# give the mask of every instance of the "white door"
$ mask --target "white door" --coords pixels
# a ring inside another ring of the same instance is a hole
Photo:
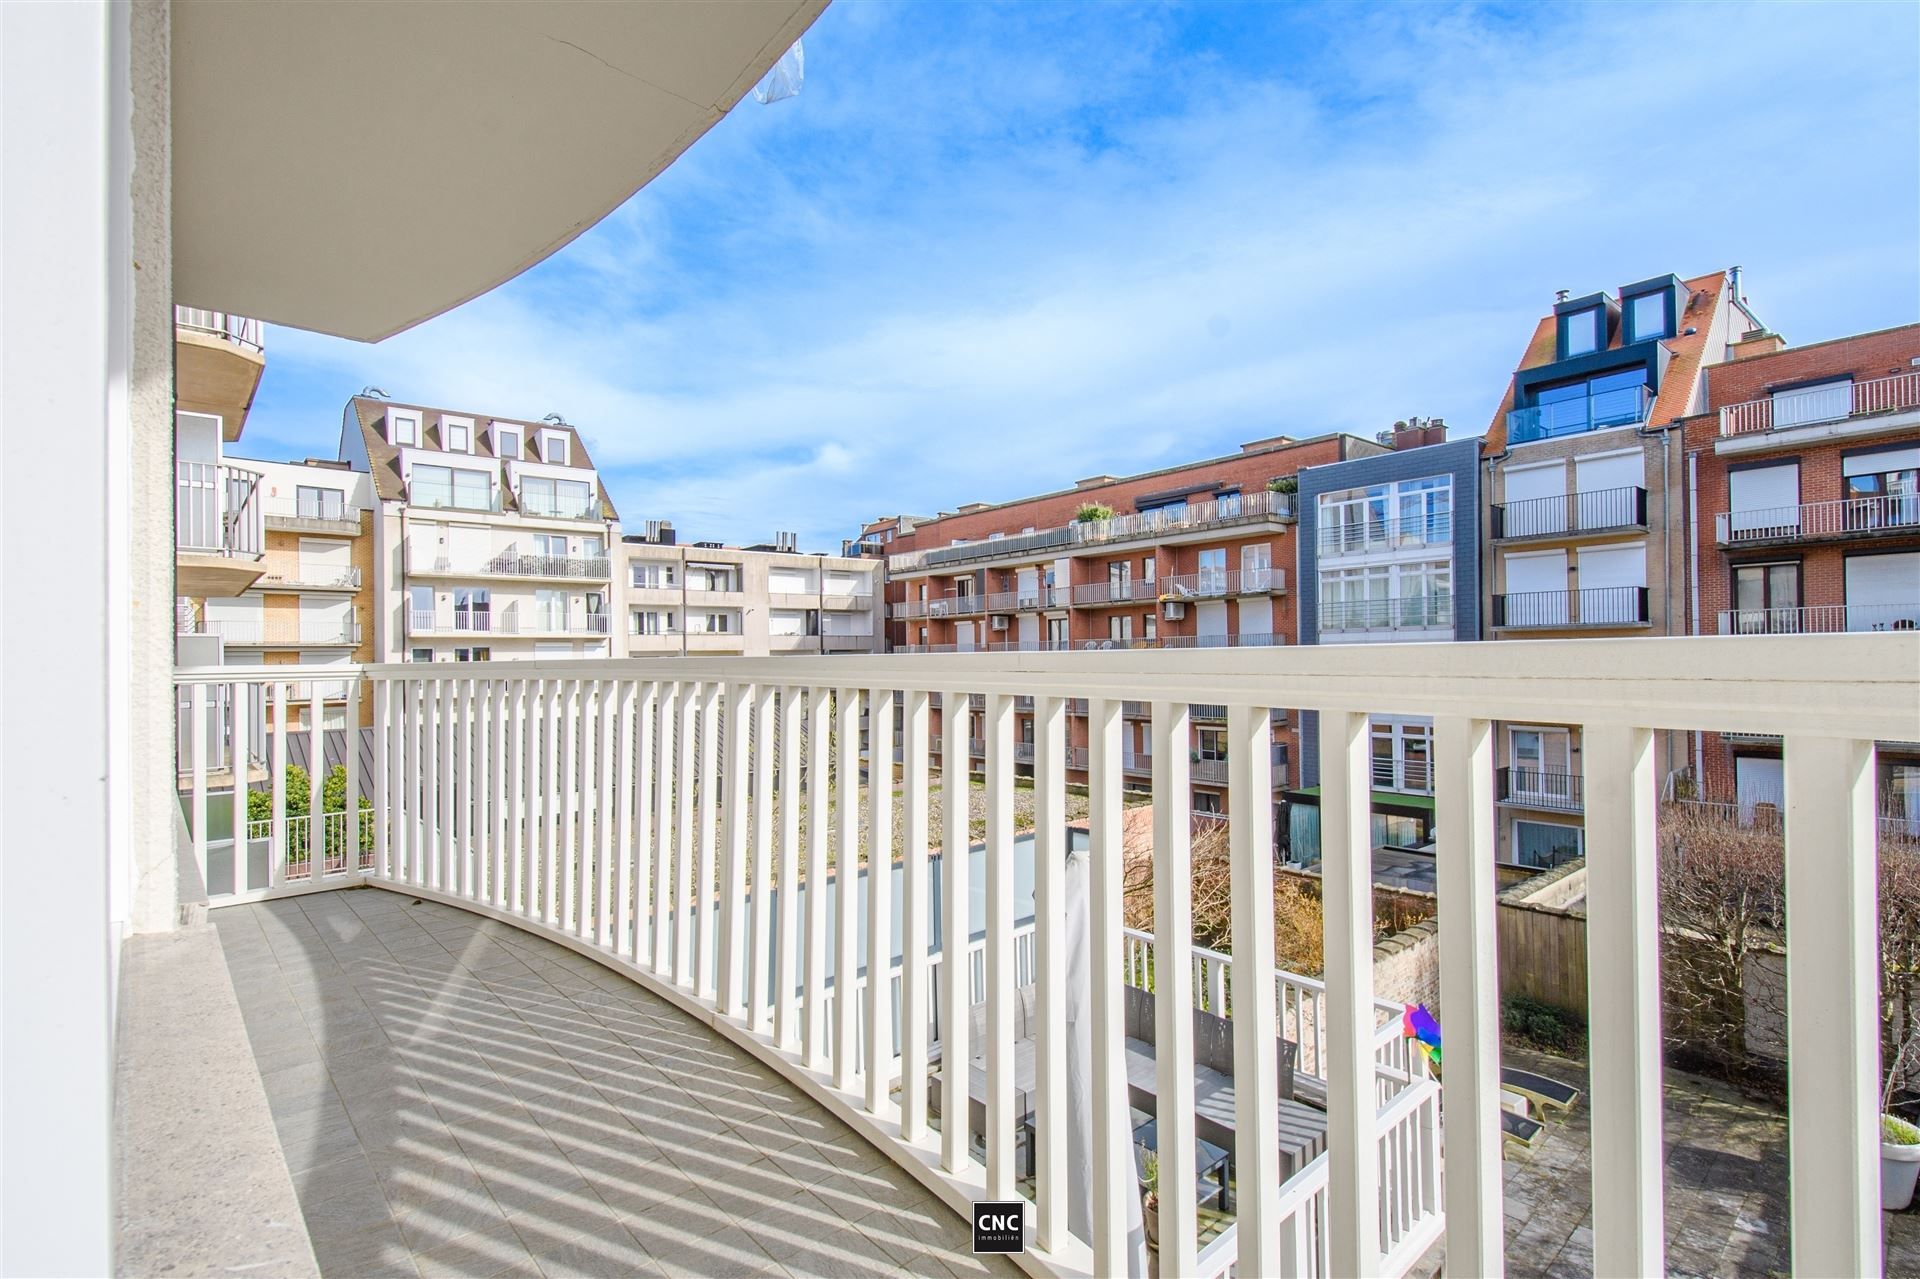
[[[1920,626],[1920,552],[1849,556],[1844,563],[1848,630],[1910,630]]]
[[[1733,471],[1729,474],[1729,525],[1733,539],[1738,540],[1743,533],[1750,537],[1776,532],[1789,535],[1799,527],[1799,468],[1797,462]]]
[[[1580,590],[1580,621],[1591,624],[1629,624],[1641,621],[1640,599],[1646,584],[1646,548],[1644,542],[1632,545],[1582,549],[1578,556],[1578,583]]]
[[[1578,458],[1575,462],[1578,528],[1587,529],[1615,528],[1638,523],[1639,495],[1634,491],[1644,487],[1644,455],[1637,449],[1632,451]]]
[[[1510,792],[1517,801],[1563,806],[1571,799],[1570,732],[1562,728],[1532,728],[1512,727],[1510,731]]]
[[[1504,559],[1506,590],[1504,624],[1508,626],[1539,627],[1565,625],[1569,619],[1567,588],[1568,581],[1566,551],[1558,550],[1548,552],[1508,555]]]
[[[1556,461],[1550,463],[1507,468],[1504,473],[1505,497],[1502,533],[1508,537],[1534,536],[1566,531],[1566,470],[1564,462]]]
[[[1271,561],[1271,548],[1267,543],[1241,547],[1240,580],[1239,589],[1241,593],[1255,593],[1270,590],[1272,584]]]

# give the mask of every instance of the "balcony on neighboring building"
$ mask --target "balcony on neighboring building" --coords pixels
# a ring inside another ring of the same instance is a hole
[[[1577,589],[1534,591],[1493,595],[1492,627],[1507,630],[1628,627],[1649,625],[1649,589],[1642,585]]]
[[[1719,408],[1717,451],[1732,453],[1824,439],[1844,439],[1920,425],[1920,370],[1860,381],[1841,378]]]
[[[488,635],[515,637],[604,637],[610,634],[610,615],[605,613],[586,613],[579,610],[525,607],[516,602],[501,608],[485,607],[437,607],[431,610],[408,608],[407,613],[407,634],[420,637]]]
[[[597,494],[549,493],[535,492],[523,487],[515,499],[521,515],[540,518],[575,520],[599,520],[603,518],[603,508]]]
[[[1776,607],[1721,610],[1718,615],[1718,630],[1721,635],[1761,635],[1891,631],[1910,631],[1920,627],[1920,597],[1905,603]]]
[[[1375,632],[1451,632],[1455,623],[1453,599],[1447,594],[1364,600],[1322,600],[1319,605],[1318,626],[1321,635]]]
[[[1159,595],[1162,600],[1177,601],[1286,593],[1286,575],[1284,569],[1262,568],[1258,569],[1217,569],[1188,574],[1170,575],[1158,580]]]
[[[1583,778],[1578,774],[1512,767],[1501,767],[1497,775],[1497,800],[1509,806],[1556,812],[1577,813],[1583,810]]]
[[[1766,546],[1805,542],[1837,541],[1920,535],[1920,494],[1859,497],[1717,513],[1715,517],[1716,539],[1722,547]]]
[[[194,597],[229,597],[239,595],[258,580],[263,570],[264,526],[259,473],[240,467],[213,462],[177,461],[175,514],[177,594]]]
[[[300,493],[293,496],[267,496],[262,499],[265,527],[273,531],[308,532],[350,536],[360,533],[362,508],[345,500],[339,492],[329,490],[325,493]]]
[[[1385,552],[1420,551],[1426,548],[1450,548],[1453,540],[1453,517],[1451,511],[1438,511],[1414,516],[1385,516],[1364,518],[1356,521],[1321,522],[1317,539],[1318,555],[1322,562],[1339,558],[1377,555]]]
[[[437,546],[409,541],[404,564],[408,575],[421,577],[490,578],[537,580],[574,580],[600,582],[611,581],[612,561],[606,556],[560,556],[541,554],[522,554],[512,546],[489,558],[462,559],[442,554]],[[631,602],[647,602],[636,589]],[[679,589],[671,589],[672,602],[679,602]]]
[[[408,485],[407,500],[409,505],[421,508],[469,511],[487,513],[500,513],[503,509],[501,490],[494,486],[483,484],[469,484],[428,479],[417,479]]]
[[[196,610],[190,617],[183,612],[177,618],[177,633],[219,636],[228,648],[300,649],[305,648],[353,648],[362,642],[362,627],[353,609],[341,614],[314,615],[304,610],[262,610],[255,616],[244,618],[209,618]]]
[[[1574,536],[1640,530],[1647,528],[1647,493],[1644,488],[1633,486],[1540,497],[1492,505],[1491,510],[1491,536],[1496,540],[1562,539]]]
[[[1597,430],[1645,423],[1652,401],[1652,393],[1644,384],[1614,388],[1509,411],[1507,420],[1508,444],[1515,445],[1582,434]]]
[[[303,556],[277,571],[269,567],[256,584],[262,590],[333,593],[358,591],[362,581],[362,573],[359,567],[331,559],[324,560]]]
[[[1374,790],[1416,795],[1431,795],[1434,790],[1434,776],[1432,762],[1428,758],[1398,755],[1376,754],[1370,760],[1371,784]]]
[[[1155,603],[1159,597],[1159,584],[1153,580],[1136,580],[1129,578],[1078,584],[1072,587],[1072,603],[1076,606],[1091,606],[1136,603]]]
[[[239,439],[265,367],[263,326],[259,320],[217,311],[176,305],[174,331],[176,407],[182,411],[205,413],[221,418],[223,440],[230,442]]]

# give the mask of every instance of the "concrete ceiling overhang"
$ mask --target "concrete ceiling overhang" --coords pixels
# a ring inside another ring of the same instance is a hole
[[[175,0],[172,8],[173,272],[176,301],[359,340],[381,340],[475,297],[539,262],[603,218],[673,161],[741,99],[823,10],[827,0],[733,0],[727,3],[271,3],[264,0]]]

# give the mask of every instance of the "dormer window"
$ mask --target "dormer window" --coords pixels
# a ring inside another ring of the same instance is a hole
[[[1628,332],[1626,340],[1630,343],[1672,336],[1672,323],[1669,313],[1670,293],[1663,291],[1638,295],[1629,299],[1626,305]]]
[[[523,435],[519,427],[495,424],[495,454],[502,459],[520,460],[523,450]]]
[[[470,420],[449,418],[442,418],[443,445],[446,451],[465,453],[472,453],[472,424]]]
[[[420,426],[418,413],[389,411],[388,417],[389,431],[389,443],[397,447],[418,445],[420,438]]]
[[[543,431],[540,436],[541,460],[546,463],[557,465],[570,465],[570,437],[563,432]]]
[[[1601,311],[1598,307],[1566,314],[1562,318],[1563,355],[1568,357],[1591,353],[1601,348],[1600,333]]]

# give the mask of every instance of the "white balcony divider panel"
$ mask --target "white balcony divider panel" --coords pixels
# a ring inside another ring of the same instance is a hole
[[[1493,725],[1489,720],[1449,716],[1436,721],[1437,784],[1435,794],[1441,971],[1440,1018],[1445,1031],[1447,1065],[1453,1080],[1446,1089],[1447,1154],[1447,1251],[1452,1274],[1494,1276],[1504,1273],[1504,1210],[1499,1096],[1499,1026],[1496,913]]]
[[[1646,728],[1608,724],[1586,728],[1584,759],[1588,846],[1608,852],[1589,861],[1587,906],[1590,1021],[1605,1031],[1593,1037],[1590,1049],[1590,1094],[1593,1106],[1592,1169],[1596,1274],[1664,1274],[1662,1108],[1657,899],[1658,872],[1654,804],[1656,797],[1652,733]]]
[[[1093,1204],[1090,1248],[1063,1231],[1035,1241],[1022,1263],[1035,1274],[1126,1274],[1134,1178],[1122,1044],[1121,983],[1153,967],[1155,942],[1121,927],[1121,700],[1152,700],[1168,740],[1190,703],[1226,706],[1234,760],[1258,771],[1259,723],[1276,689],[1323,716],[1329,957],[1326,985],[1274,973],[1274,1028],[1299,1042],[1301,1075],[1326,1080],[1329,1150],[1277,1188],[1239,1224],[1191,1254],[1193,1274],[1264,1273],[1277,1246],[1280,1274],[1405,1273],[1444,1229],[1440,1188],[1449,1175],[1461,1220],[1452,1261],[1496,1271],[1487,1152],[1457,1131],[1453,1174],[1440,1161],[1440,1092],[1370,992],[1365,717],[1373,710],[1435,716],[1441,780],[1443,901],[1478,867],[1488,824],[1486,720],[1582,725],[1592,841],[1619,851],[1589,869],[1596,1037],[1592,1086],[1597,1271],[1657,1274],[1662,1231],[1651,732],[1702,729],[1784,735],[1787,744],[1793,1201],[1798,1272],[1872,1274],[1879,1264],[1870,1129],[1875,1051],[1870,771],[1874,739],[1920,740],[1920,635],[1881,634],[1540,642],[1511,649],[1472,645],[895,658],[672,659],[647,662],[535,662],[469,679],[407,664],[336,670],[381,708],[386,817],[269,821],[216,840],[209,826],[211,788],[261,776],[295,730],[286,667],[183,671],[180,777],[196,855],[240,857],[265,840],[268,874],[213,884],[216,905],[370,882],[508,920],[633,977],[784,1074],[961,1211],[987,1191],[987,1171],[972,1161],[960,1088],[944,1107],[943,1141],[901,1139],[907,1120],[865,1086],[875,1058],[859,1027],[858,953],[842,956],[829,988],[825,932],[857,933],[852,877],[828,892],[829,826],[851,859],[858,770],[858,695],[830,707],[822,682],[905,692],[911,717],[925,694],[940,693],[949,750],[964,747],[966,694],[982,692],[999,720],[1015,697],[1036,697],[1036,784],[1065,746],[1045,725],[1064,697],[1088,698],[1092,781],[1089,922],[1093,1039],[1091,1185],[1066,1187]],[[695,875],[697,810],[727,792],[754,797],[769,753],[726,749],[701,721],[724,685],[748,693],[756,736],[766,691],[791,679],[812,685],[809,802],[805,1034],[791,1047],[719,1011],[720,990],[694,986],[696,932],[751,929],[752,901]],[[960,1078],[967,1006],[991,989],[973,956],[1022,976],[1026,943],[1004,910],[989,910],[982,942],[967,945],[967,782],[954,771],[942,857],[954,961],[937,966],[943,1065]],[[1455,1123],[1497,1086],[1497,1060],[1454,991],[1484,1002],[1493,966],[1485,943],[1466,942],[1471,972],[1443,957]],[[1178,837],[1160,844],[1164,976],[1187,964],[1194,981],[1155,981],[1163,1007],[1187,996],[1225,1012],[1233,961],[1181,937]],[[653,730],[653,848],[617,838],[625,806],[621,741],[635,728],[634,780],[645,782],[647,703],[629,724],[634,684],[660,683]],[[601,841],[652,885],[650,938],[635,944],[606,913],[645,908],[603,895]],[[510,791],[504,822],[523,825],[517,889],[497,881],[498,777]],[[1243,813],[1230,838],[1247,887],[1260,880],[1261,823]],[[1163,1207],[1166,1273],[1193,1227]],[[1160,1064],[1181,1089],[1178,1027],[1166,1027]],[[1237,1014],[1266,1016],[1256,959]],[[1244,939],[1263,927],[1244,890],[1231,925]],[[1002,1019],[986,1018],[988,1062],[1012,1046]],[[1241,1157],[1241,1198],[1262,1180],[1260,1151]],[[1175,1105],[1161,1112],[1163,1147],[1192,1122]],[[927,798],[925,774],[909,766],[901,802]],[[1031,946],[1046,952],[1049,917],[1039,906]],[[987,786],[1011,755],[995,733]],[[263,707],[245,726],[212,708]],[[830,759],[842,801],[828,813]],[[497,729],[502,705],[521,731]]]
[[[1788,736],[1785,742],[1788,1007],[1788,1045],[1810,1045],[1814,1051],[1791,1057],[1789,1079],[1790,1236],[1795,1274],[1879,1275],[1881,1268],[1881,1223],[1855,1208],[1878,1197],[1878,920],[1873,751],[1869,743],[1811,736]]]

